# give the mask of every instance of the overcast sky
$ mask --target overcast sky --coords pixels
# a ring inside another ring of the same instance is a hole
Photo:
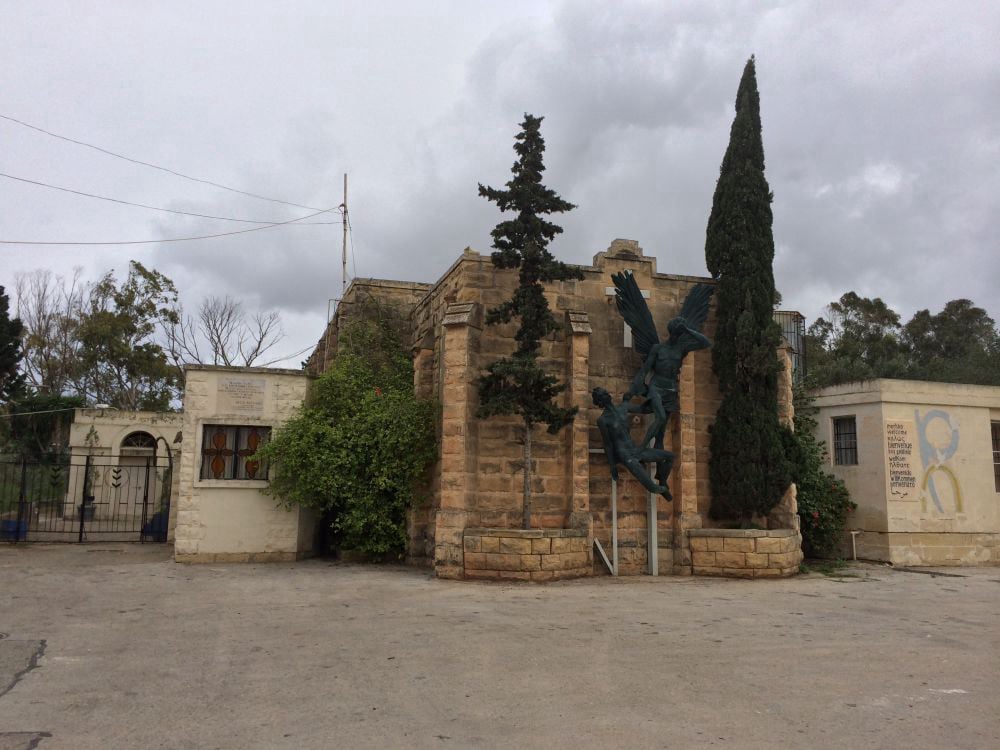
[[[904,316],[966,296],[1000,319],[1000,3],[988,2],[424,2],[92,2],[0,1],[0,113],[58,134],[237,189],[322,209],[341,203],[343,173],[348,173],[353,246],[350,275],[435,282],[466,245],[487,253],[498,212],[477,194],[477,182],[500,186],[509,179],[513,140],[524,112],[545,116],[547,184],[579,207],[559,220],[566,231],[551,248],[563,260],[585,264],[616,237],[636,239],[663,272],[705,275],[704,234],[719,166],[727,143],[737,85],[747,57],[756,54],[768,179],[774,194],[775,274],[785,305],[813,319],[846,290],[883,298]],[[43,267],[67,274],[77,265],[90,277],[137,259],[172,278],[192,311],[206,294],[238,296],[250,310],[278,309],[288,334],[282,349],[290,354],[318,340],[330,298],[340,294],[340,225],[283,226],[219,239],[153,245],[64,247],[0,245],[0,284],[12,288],[16,273]],[[286,221],[310,212],[210,187],[114,158],[0,118],[0,173],[119,199],[199,213],[263,221]],[[256,226],[167,214],[84,198],[0,177],[0,240],[95,242],[144,240],[220,233]]]

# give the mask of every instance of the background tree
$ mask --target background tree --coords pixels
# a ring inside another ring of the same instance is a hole
[[[422,482],[436,457],[433,403],[414,397],[412,363],[391,326],[383,320],[355,322],[342,330],[337,357],[330,368],[313,383],[307,402],[259,453],[271,466],[269,492],[287,506],[300,505],[320,510],[331,525],[337,548],[356,549],[378,557],[402,554],[405,548],[406,510],[419,499]]]
[[[76,379],[80,372],[78,330],[83,313],[83,302],[89,292],[89,286],[81,280],[81,269],[76,269],[69,280],[42,269],[19,275],[16,279],[17,312],[24,325],[23,338],[24,357],[22,367],[28,385],[35,393],[57,395],[74,392]]]
[[[247,367],[252,366],[269,366],[285,357],[272,358],[268,356],[284,337],[279,314],[275,312],[248,314],[244,309],[242,303],[228,296],[222,297],[212,296],[205,299],[199,308],[196,317],[178,314],[178,322],[166,328],[168,351],[171,359],[181,372],[185,364],[204,364]]]
[[[23,331],[23,326],[19,318],[10,316],[10,309],[9,298],[3,286],[0,286],[0,408],[6,405],[13,397],[21,392],[24,386],[24,377],[20,371],[20,364],[23,357],[21,346],[21,338]]]
[[[580,272],[555,259],[547,247],[562,228],[543,217],[549,214],[567,212],[575,207],[542,184],[544,141],[540,133],[541,118],[526,113],[514,145],[518,158],[512,168],[513,176],[502,190],[479,184],[479,194],[497,205],[501,212],[515,212],[514,218],[500,222],[492,231],[493,243],[492,264],[498,269],[518,269],[519,283],[511,299],[487,312],[487,325],[507,323],[516,317],[519,321],[514,355],[492,362],[478,381],[480,403],[477,413],[481,418],[499,415],[519,415],[523,424],[523,528],[530,528],[532,456],[531,447],[532,430],[536,424],[546,424],[553,435],[573,419],[577,409],[559,407],[554,400],[566,387],[555,377],[546,373],[538,363],[538,352],[542,338],[560,328],[549,308],[543,285],[554,281],[583,278]]]
[[[828,305],[826,317],[819,318],[810,326],[806,342],[809,383],[817,387],[876,378],[902,378],[990,385],[1000,385],[1000,334],[993,319],[968,299],[951,300],[937,315],[921,309],[903,326],[899,315],[880,298],[865,298],[848,291],[838,300]]]
[[[777,350],[781,332],[771,316],[776,297],[773,275],[772,197],[764,173],[764,158],[754,57],[747,61],[737,92],[735,116],[714,196],[706,234],[706,263],[717,282],[717,328],[713,349],[713,364],[723,398],[712,430],[710,474],[713,495],[710,514],[713,518],[738,520],[745,526],[756,515],[766,515],[779,502],[790,481],[790,467],[785,455],[783,433],[777,419]]]
[[[123,410],[168,410],[178,395],[178,377],[157,337],[163,327],[178,324],[177,293],[172,281],[157,271],[147,269],[138,261],[130,261],[128,275],[120,283],[111,270],[90,289],[76,335],[79,345],[80,372],[75,383],[78,393],[91,402],[108,404]]]

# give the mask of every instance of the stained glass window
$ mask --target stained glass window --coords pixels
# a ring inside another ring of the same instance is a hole
[[[267,478],[267,466],[252,459],[257,450],[269,440],[271,428],[258,426],[204,425],[200,479],[255,479],[262,480]]]

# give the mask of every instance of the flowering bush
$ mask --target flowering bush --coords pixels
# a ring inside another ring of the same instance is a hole
[[[815,438],[816,421],[813,416],[815,409],[811,406],[812,399],[803,392],[796,391],[795,428],[789,453],[793,463],[797,493],[798,513],[800,518],[804,553],[809,557],[839,557],[841,544],[847,524],[848,514],[858,506],[852,501],[844,483],[824,470],[826,453],[824,444]]]

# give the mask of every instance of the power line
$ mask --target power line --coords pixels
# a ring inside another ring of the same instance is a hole
[[[52,246],[99,246],[140,245],[190,241],[208,239],[250,233],[277,227],[291,225],[301,221],[336,209],[337,207],[319,210],[312,214],[287,221],[241,230],[207,235],[149,240],[126,241],[89,242],[67,241],[37,241],[15,240],[0,240],[0,244],[13,245]]]
[[[70,411],[74,411],[75,407],[66,408],[31,412],[29,412],[0,414],[0,417],[5,418],[20,416],[27,416],[41,414],[46,414]]]
[[[352,265],[354,273],[354,278],[357,278],[356,257],[353,240],[353,228],[349,214],[346,216],[349,233],[349,237],[351,252]]]
[[[129,157],[92,144],[55,133],[10,116],[0,114],[0,119],[6,120],[55,138],[89,148],[107,155],[164,172],[186,179],[243,195],[267,201],[291,206],[308,210],[321,210],[314,207],[272,198],[234,188],[212,181],[192,176],[158,165]]]
[[[130,206],[180,215],[253,224],[272,225],[279,223],[272,220],[263,221],[259,220],[249,220],[223,216],[217,216],[172,209],[127,201],[110,197],[98,195],[12,175],[0,172],[0,177],[68,193]],[[312,222],[309,224],[332,224],[340,222]]]

